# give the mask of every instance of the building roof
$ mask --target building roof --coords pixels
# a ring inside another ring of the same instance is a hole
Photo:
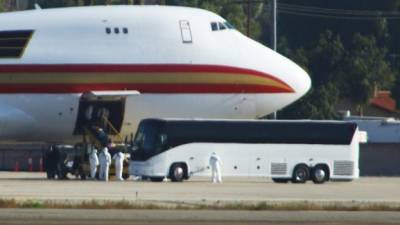
[[[383,109],[390,112],[395,112],[396,110],[396,104],[395,100],[391,97],[391,95],[390,91],[377,91],[377,92],[370,102],[373,106]]]

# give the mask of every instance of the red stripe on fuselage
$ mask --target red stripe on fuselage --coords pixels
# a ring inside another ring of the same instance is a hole
[[[53,84],[49,85],[35,84],[20,84],[16,85],[0,84],[0,93],[81,93],[91,91],[123,90],[137,90],[142,93],[158,93],[181,94],[188,93],[186,94],[197,93],[209,94],[218,93],[282,93],[282,89],[268,86],[252,85],[241,85],[219,84],[119,84],[111,83],[113,84],[106,83],[108,84],[75,84],[71,85],[67,84]]]
[[[286,87],[285,89],[269,86],[262,85],[234,84],[139,84],[117,84],[113,83],[103,84],[58,84],[54,83],[44,84],[13,84],[1,85],[0,93],[60,93],[83,92],[95,90],[137,90],[143,93],[290,93],[295,91],[289,85],[274,76],[255,70],[228,66],[212,65],[165,64],[68,64],[35,64],[13,65],[0,65],[0,74],[7,74],[28,73],[36,74],[51,73],[84,73],[90,75],[94,75],[102,73],[176,73],[208,73],[233,74],[263,77],[276,81]]]
[[[268,74],[255,70],[235,67],[215,65],[200,65],[178,64],[53,64],[35,64],[13,65],[0,65],[0,73],[56,73],[108,73],[117,72],[153,73],[157,72],[168,73],[182,73],[186,72],[209,73],[221,73],[246,74],[260,76],[267,76],[271,78],[276,78]]]

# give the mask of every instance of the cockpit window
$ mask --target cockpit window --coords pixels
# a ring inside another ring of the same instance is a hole
[[[228,26],[228,29],[235,29],[233,25],[228,22],[226,22],[224,23],[227,28]]]
[[[226,22],[211,22],[211,30],[214,31],[219,31],[229,29],[235,29],[233,25],[228,22],[224,21]]]
[[[225,30],[226,28],[226,26],[221,22],[218,23],[219,26],[219,30]]]
[[[218,30],[218,26],[216,22],[212,22],[211,25],[212,32],[213,31],[217,31]]]

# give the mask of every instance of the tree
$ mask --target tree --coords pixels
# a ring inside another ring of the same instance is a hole
[[[394,80],[394,73],[391,68],[390,63],[386,60],[387,50],[384,48],[378,48],[375,37],[371,36],[364,36],[358,33],[353,36],[353,46],[346,58],[346,71],[348,72],[348,76],[344,85],[345,95],[349,96],[352,101],[358,105],[360,116],[362,114],[364,106],[367,105],[370,99],[373,95],[376,89],[390,89]]]
[[[331,83],[321,86],[317,88],[313,88],[302,98],[296,102],[291,105],[287,107],[278,114],[279,119],[337,119],[337,114],[335,108],[335,104],[339,98],[339,91],[336,86]]]
[[[280,118],[289,119],[297,119],[301,118],[316,119],[331,119],[336,118],[335,106],[341,93],[337,87],[341,81],[340,77],[341,77],[343,73],[341,65],[343,62],[345,54],[345,50],[339,36],[334,34],[330,31],[326,31],[321,34],[319,40],[311,45],[312,47],[308,49],[302,48],[292,51],[285,38],[280,42],[278,48],[280,52],[286,55],[304,68],[309,74],[312,80],[312,88],[307,95],[295,103],[284,109],[279,115]]]
[[[312,71],[312,76],[313,86],[317,88],[322,85],[330,83],[340,84],[343,71],[342,65],[345,55],[345,49],[342,43],[339,35],[334,35],[332,31],[326,30],[325,32],[321,33],[319,39],[315,45],[308,52],[310,64],[309,65],[309,70]]]

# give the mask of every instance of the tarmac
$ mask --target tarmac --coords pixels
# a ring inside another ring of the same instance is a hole
[[[340,202],[345,203],[382,203],[400,206],[400,177],[365,177],[349,182],[330,182],[320,185],[309,182],[305,184],[282,184],[274,183],[268,178],[233,178],[225,177],[222,184],[212,184],[208,178],[200,178],[192,179],[180,183],[166,182],[135,181],[131,179],[124,181],[108,181],[110,182],[72,179],[66,180],[47,180],[44,173],[10,172],[0,172],[0,199],[14,199],[20,201],[32,200],[78,202],[92,200],[119,201],[117,200],[171,203],[221,203],[244,202],[256,203],[261,202],[297,202],[295,201],[334,203]]]

